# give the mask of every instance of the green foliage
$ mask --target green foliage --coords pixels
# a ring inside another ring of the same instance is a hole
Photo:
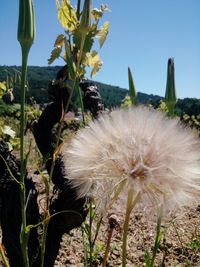
[[[101,29],[99,31],[97,35],[99,39],[100,48],[102,47],[105,41],[109,31],[109,22],[105,22]]]
[[[87,66],[92,68],[91,73],[92,78],[100,69],[102,65],[102,62],[98,53],[94,50],[92,48],[95,38],[99,38],[99,44],[101,49],[105,41],[109,31],[109,22],[105,22],[101,28],[98,28],[99,21],[102,16],[104,12],[108,11],[108,7],[102,4],[100,9],[91,9],[91,0],[85,0],[82,12],[80,12],[80,2],[77,9],[71,5],[70,0],[61,0],[63,1],[56,0],[57,7],[58,11],[58,18],[62,26],[65,30],[65,34],[58,35],[54,44],[54,48],[49,59],[48,60],[48,64],[52,64],[57,58],[61,57],[68,65],[70,69],[74,69],[78,74],[81,78],[85,75]],[[76,71],[74,68],[75,66],[79,68]],[[73,75],[70,74],[73,80]]]
[[[97,240],[97,239],[102,221],[102,217],[97,216],[96,212],[95,205],[94,206],[91,199],[88,207],[89,211],[88,217],[82,225],[82,238],[84,249],[84,267],[86,267],[91,266],[89,267],[96,266],[98,262],[99,264],[99,259],[100,261],[103,259],[103,255],[105,250],[105,245]]]
[[[190,242],[187,244],[187,247],[193,250],[194,251],[200,251],[200,236],[196,236],[196,238],[195,238]]]
[[[168,108],[165,102],[161,100],[160,99],[160,103],[157,109],[162,111],[166,113],[168,113]]]
[[[180,109],[182,112],[182,114],[185,113],[189,115],[190,116],[194,115],[197,116],[200,114],[200,99],[192,98],[185,98],[183,99],[179,99],[176,105],[176,107]]]
[[[123,100],[122,99],[121,107],[124,108],[128,108],[132,106],[132,102],[130,96],[128,95],[127,94]]]
[[[51,52],[51,55],[49,59],[48,60],[48,64],[52,64],[56,58],[57,59],[59,57],[62,51],[62,48],[60,46],[56,46]],[[58,38],[61,36],[56,37]]]
[[[6,143],[7,141],[8,146],[10,151],[14,149],[18,149],[19,147],[19,135],[18,137],[19,129],[19,122],[12,118],[5,116],[7,117],[1,117],[0,124],[0,139],[3,139]]]
[[[6,104],[4,101],[0,100],[0,117],[5,117],[7,116],[15,118],[19,118],[20,114],[20,104]]]
[[[63,28],[71,32],[72,32],[76,29],[78,24],[78,20],[76,15],[76,11],[71,5],[69,0],[62,0],[60,5],[60,1],[58,0],[56,0],[56,3],[58,11],[58,18]]]
[[[1,82],[0,83],[0,100],[1,98],[7,103],[12,103],[14,99],[13,90],[14,87],[20,84],[21,80],[21,76],[19,72],[14,69],[13,70],[14,72],[11,76],[7,70],[4,70],[5,74],[4,79],[1,79],[5,81]]]
[[[40,116],[42,112],[42,111],[39,107],[38,105],[30,105],[26,107],[26,121],[29,123],[33,122],[33,121],[38,119]]]
[[[194,116],[196,115],[189,116],[188,114],[184,114],[181,116],[181,120],[186,124],[192,128],[194,128],[198,130],[200,130],[200,115]]]
[[[158,249],[160,245],[161,241],[162,240],[164,235],[164,231],[161,230],[161,223],[162,217],[161,215],[162,214],[158,215],[157,222],[156,231],[156,235],[155,239],[154,244],[152,255],[146,250],[145,257],[145,261],[146,265],[144,266],[148,267],[152,267],[154,266],[154,262],[157,254]]]
[[[48,86],[51,80],[55,78],[57,73],[61,67],[59,66],[49,66],[45,67],[33,66],[28,66],[28,73],[29,87],[27,93],[27,102],[30,103],[30,97],[34,96],[34,98],[38,104],[43,104],[49,102],[48,94],[47,92]],[[99,89],[106,107],[108,108],[117,107],[121,105],[121,103],[128,93],[127,89],[116,86],[110,85],[103,83],[98,82],[94,82],[98,87]],[[200,113],[200,99],[192,98],[186,98],[182,99],[178,99],[174,111],[178,116],[182,116],[185,114],[198,116]],[[14,101],[15,103],[19,103],[19,84],[21,68],[17,66],[0,66],[0,81],[7,81],[7,76],[12,77],[18,77],[13,89]],[[165,100],[162,97],[155,95],[138,92],[137,95],[137,103],[146,104],[151,104],[154,108],[158,108],[161,100]],[[0,102],[0,113],[1,115],[2,102]],[[78,102],[75,105],[77,110],[79,105]],[[76,102],[74,97],[73,103]]]
[[[6,82],[0,82],[0,98],[4,95],[5,95],[7,89],[5,83]]]

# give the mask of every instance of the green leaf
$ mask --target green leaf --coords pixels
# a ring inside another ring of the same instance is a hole
[[[62,51],[62,47],[56,47],[52,50],[50,58],[48,59],[48,63],[49,65],[53,63],[55,59],[57,59],[60,55]]]
[[[6,91],[6,87],[5,83],[1,82],[0,83],[0,90],[5,91]]]
[[[91,26],[85,38],[85,40],[83,50],[84,53],[90,52],[94,42],[94,37],[96,36],[97,32],[97,28],[95,24]],[[75,45],[78,49],[79,51],[80,49],[81,43],[82,33],[80,28],[78,28],[74,33],[73,37],[73,41]]]
[[[69,74],[71,79],[74,80],[76,76],[76,67],[74,62],[73,59],[71,51],[70,45],[67,39],[65,42],[65,52],[66,60],[69,70]]]
[[[89,67],[93,67],[92,68],[91,75],[90,73],[91,78],[99,71],[102,65],[102,62],[99,55],[96,51],[92,51],[91,53],[87,53],[86,58],[87,56],[86,61],[86,62]]]
[[[12,130],[10,126],[6,125],[5,126],[1,128],[1,129],[3,133],[4,134],[10,136],[12,138],[14,138],[16,134],[15,131]]]
[[[92,11],[92,15],[95,21],[96,20],[97,21],[98,20],[102,17],[103,13],[104,12],[100,9],[94,8]]]
[[[61,6],[59,0],[56,0],[56,3],[58,11],[58,18],[62,26],[63,27],[69,31],[72,32],[77,28],[78,22],[79,22],[77,18],[76,11],[71,5],[69,0],[61,0]]]
[[[60,34],[59,34],[56,39],[54,45],[54,47],[62,47],[64,45],[66,37],[64,36],[66,35]]]
[[[105,22],[103,26],[99,31],[97,35],[97,36],[99,39],[100,48],[102,47],[105,41],[109,31],[109,24],[110,26],[109,22]]]
[[[6,83],[0,82],[0,97],[1,97],[5,94],[7,89],[5,84]]]
[[[91,0],[84,0],[84,4],[82,13],[81,18],[80,24],[80,28],[84,35],[85,34],[88,32],[88,31],[90,27],[91,23]]]
[[[92,15],[95,21],[97,21],[103,16],[104,12],[109,11],[110,11],[108,8],[108,6],[104,4],[102,4],[100,8],[101,9],[95,8],[92,10]]]

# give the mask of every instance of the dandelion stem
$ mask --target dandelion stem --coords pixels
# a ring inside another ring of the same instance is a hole
[[[156,229],[156,236],[153,250],[153,254],[151,262],[151,265],[149,266],[153,267],[154,265],[154,263],[156,256],[160,243],[162,237],[161,228],[162,215],[163,207],[161,206],[158,212],[157,226]]]
[[[127,245],[127,241],[128,229],[129,225],[130,217],[131,212],[135,205],[138,201],[140,196],[140,192],[137,192],[137,193],[134,198],[133,189],[129,187],[128,192],[127,201],[126,212],[124,224],[123,229],[123,236],[122,253],[122,267],[126,267],[126,259]]]
[[[92,259],[93,251],[92,236],[92,231],[93,217],[94,219],[93,214],[93,210],[92,201],[90,201],[90,205],[89,210],[90,208],[89,213],[90,211],[89,222],[89,233],[88,231],[89,237],[88,235],[89,243],[89,260],[90,258],[89,266],[92,267]]]
[[[84,267],[87,267],[88,263],[88,255],[87,244],[85,240],[85,231],[84,233],[85,230],[83,224],[81,226],[82,237],[82,241],[84,248]]]

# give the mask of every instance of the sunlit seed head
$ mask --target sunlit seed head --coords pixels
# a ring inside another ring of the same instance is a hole
[[[125,179],[127,184],[133,188],[135,192],[141,192],[141,201],[146,205],[151,205],[153,206],[164,203],[168,208],[174,208],[176,204],[181,205],[187,204],[191,201],[195,201],[200,191],[200,147],[199,140],[196,134],[182,125],[177,119],[169,119],[163,113],[141,106],[125,110],[119,109],[101,117],[97,120],[90,123],[88,128],[79,131],[69,147],[64,147],[66,160],[66,168],[73,185],[78,188],[78,197],[89,194],[96,198],[109,198],[113,189],[119,184],[121,180]]]

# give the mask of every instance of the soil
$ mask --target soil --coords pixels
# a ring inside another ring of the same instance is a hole
[[[170,215],[161,226],[161,231],[166,234],[163,235],[156,257],[154,266],[159,267],[200,267],[200,205],[194,205],[190,207],[184,207],[182,210]],[[152,255],[156,232],[156,217],[152,216],[149,216],[140,209],[136,208],[132,212],[129,225],[127,253],[127,267],[140,267],[145,266],[145,251],[150,253]],[[111,241],[110,249],[106,266],[109,267],[121,266],[122,231],[125,211],[125,203],[122,197],[110,210],[109,210],[103,219],[93,255],[93,263],[92,267],[102,266],[102,263],[109,230],[109,223],[108,223],[110,216],[115,218],[117,225],[114,229]],[[55,263],[56,267],[84,267],[84,249],[82,239],[82,233],[81,229],[75,229],[71,231],[69,235],[64,235],[60,248],[59,254]],[[44,192],[42,186],[39,192]],[[3,265],[0,259],[0,266],[4,266]]]
[[[154,266],[170,267],[171,266],[182,267],[187,266],[196,267],[200,267],[200,206],[196,205],[192,207],[186,207],[174,215],[169,216],[161,227],[162,230],[165,234],[161,241],[157,254]],[[145,266],[145,250],[152,254],[156,233],[156,218],[148,218],[141,210],[137,209],[132,212],[129,226],[127,256],[127,267],[140,267]],[[57,258],[55,266],[60,267],[68,266],[79,267],[84,266],[83,261],[83,247],[81,229],[74,229],[70,235],[64,235],[59,254]],[[122,234],[122,230],[124,218],[124,201],[119,202],[110,210],[108,214],[115,214],[119,225],[114,229],[111,241],[110,251],[106,267],[107,266],[121,266],[121,256]],[[101,266],[108,234],[108,217],[104,217],[97,240],[97,255],[94,255],[94,261],[93,266]]]

